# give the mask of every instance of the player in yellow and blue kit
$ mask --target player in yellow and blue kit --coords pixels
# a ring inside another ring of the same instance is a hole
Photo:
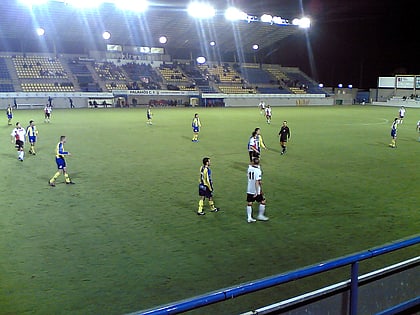
[[[196,113],[192,121],[192,125],[193,135],[192,142],[198,142],[198,137],[201,125],[200,119],[197,113]]]
[[[393,122],[392,126],[391,127],[391,143],[388,145],[392,148],[396,148],[397,131],[397,127],[399,118],[397,117],[396,117]]]
[[[13,111],[11,105],[9,104],[6,110],[6,114],[8,121],[8,125],[11,125],[12,124],[11,121],[13,117]]]
[[[205,212],[203,211],[204,201],[207,197],[209,204],[211,212],[218,212],[220,209],[215,207],[213,199],[213,193],[214,189],[211,175],[210,162],[210,158],[206,157],[203,160],[203,165],[200,169],[199,192],[200,199],[199,202],[197,214],[200,215],[205,215]]]
[[[147,109],[147,114],[146,112],[147,118],[147,124],[152,125],[152,116],[153,116],[150,105],[149,105]]]
[[[28,140],[30,144],[30,148],[29,153],[33,155],[35,155],[36,154],[35,149],[35,144],[37,140],[38,132],[37,128],[35,125],[33,120],[29,120],[29,125],[26,130],[26,133],[28,137]]]
[[[58,170],[54,175],[49,181],[49,185],[53,187],[55,187],[55,182],[58,177],[63,173],[64,175],[66,184],[75,184],[71,180],[68,174],[66,169],[66,165],[65,156],[71,155],[71,153],[64,150],[64,143],[66,143],[66,136],[60,136],[60,141],[57,145],[56,150],[56,162]]]

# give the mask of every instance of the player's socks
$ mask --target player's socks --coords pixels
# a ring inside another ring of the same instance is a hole
[[[252,218],[252,206],[248,206],[246,207],[247,215],[248,220]]]
[[[201,213],[203,212],[204,201],[200,199],[198,205],[198,211],[196,212]]]
[[[211,210],[215,210],[216,208],[214,204],[214,201],[213,200],[209,200],[209,205]]]
[[[259,212],[258,216],[264,216],[265,210],[265,206],[264,204],[260,204],[259,207]]]
[[[56,182],[54,181],[60,176],[60,172],[57,171],[54,175],[50,180],[50,183]]]
[[[66,173],[64,174],[65,180],[66,183],[70,183],[71,181],[71,180],[68,174]]]

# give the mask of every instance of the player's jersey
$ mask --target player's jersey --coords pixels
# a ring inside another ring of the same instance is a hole
[[[417,129],[420,133],[420,119],[417,123]]]
[[[147,109],[147,118],[150,119],[151,119],[152,115],[152,113],[150,109]]]
[[[260,133],[257,137],[259,150],[261,150],[261,148],[267,149],[266,148],[266,146],[264,142],[261,134]]]
[[[192,127],[195,128],[201,127],[201,123],[199,118],[195,117],[194,119],[193,117],[192,123]]]
[[[271,115],[272,111],[270,107],[267,107],[265,110],[265,115],[269,117],[271,117]]]
[[[405,111],[407,111],[403,108],[402,107],[399,111],[399,116],[400,118],[404,118],[405,114]]]
[[[21,128],[14,128],[11,134],[11,136],[15,137],[15,140],[19,140],[23,142],[25,142],[25,138],[26,132],[24,128],[20,127]]]
[[[64,150],[64,144],[61,142],[60,141],[57,145],[56,150],[56,158],[64,158],[64,156],[69,154],[68,152]]]
[[[249,165],[248,170],[248,182],[247,193],[250,194],[257,195],[261,194],[261,188],[259,184],[257,189],[256,185],[256,182],[261,180],[262,178],[262,173],[261,169],[257,166]]]
[[[394,121],[391,127],[391,136],[394,137],[397,135],[397,125],[398,125],[397,121]]]
[[[38,131],[36,127],[37,126],[28,126],[26,132],[29,137],[33,137],[38,135]]]
[[[213,191],[213,184],[211,176],[211,169],[205,166],[202,166],[200,169],[200,184],[202,184],[206,186],[211,190],[209,191]]]
[[[248,151],[255,151],[251,148],[255,148],[259,153],[260,150],[259,143],[258,139],[252,136],[251,136],[248,143]]]
[[[7,117],[12,116],[13,112],[12,113],[12,108],[10,107],[9,106],[6,110],[6,115],[9,116]]]

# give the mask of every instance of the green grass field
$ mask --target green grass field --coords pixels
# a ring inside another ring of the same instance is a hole
[[[9,136],[12,129],[3,116],[0,171],[1,177],[0,314],[125,314],[324,261],[418,234],[420,229],[419,194],[419,144],[415,124],[420,117],[420,109],[408,109],[406,118],[399,128],[398,149],[389,148],[391,122],[398,108],[360,106],[311,108],[273,108],[273,124],[267,125],[257,108],[245,109],[220,108],[216,109],[154,109],[153,127],[146,125],[145,109],[106,109],[54,110],[51,124],[44,124],[42,111],[14,111],[14,122],[21,121],[24,127],[33,118],[40,132],[36,156],[27,155],[23,163],[19,162]],[[268,222],[247,223],[245,211],[247,155],[247,140],[255,127],[260,127],[269,150],[262,153],[263,185],[267,200]],[[234,314],[267,304],[348,277],[348,268],[320,277],[316,277],[192,312],[198,314]],[[199,166],[204,156],[211,156],[216,206],[221,207],[221,212],[197,216]],[[66,149],[73,154],[67,160],[69,173],[76,185],[65,185],[61,176],[55,188],[49,187],[47,181],[56,171],[54,151],[60,135],[67,135]],[[418,254],[418,247],[361,264],[361,272]],[[283,119],[288,120],[292,135],[287,154],[281,157],[277,135]],[[203,124],[199,143],[192,143],[190,125],[194,112],[199,112]]]

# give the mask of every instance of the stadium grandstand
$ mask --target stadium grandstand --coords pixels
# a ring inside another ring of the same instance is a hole
[[[213,10],[203,10],[212,13],[210,17],[194,16],[194,12],[180,1],[152,5],[142,0],[130,8],[120,8],[117,2],[105,1],[96,8],[88,7],[80,8],[81,2],[73,1],[47,1],[43,4],[29,1],[5,1],[0,3],[2,15],[1,21],[0,92],[4,101],[2,107],[13,99],[19,104],[40,103],[34,97],[44,98],[54,92],[55,107],[67,107],[67,97],[74,97],[78,104],[88,106],[93,98],[114,97],[113,105],[120,106],[119,98],[124,97],[125,106],[150,104],[156,101],[156,97],[146,96],[152,94],[163,94],[183,105],[201,105],[216,104],[230,106],[237,104],[253,106],[266,94],[273,100],[276,95],[284,100],[292,98],[291,104],[297,104],[296,97],[304,96],[315,104],[334,102],[325,100],[330,93],[298,68],[283,67],[279,65],[265,64],[258,56],[274,47],[280,41],[303,30],[305,18],[287,18],[254,12],[246,13],[239,9],[227,8],[221,3]],[[246,102],[237,99],[241,95],[246,97]]]

